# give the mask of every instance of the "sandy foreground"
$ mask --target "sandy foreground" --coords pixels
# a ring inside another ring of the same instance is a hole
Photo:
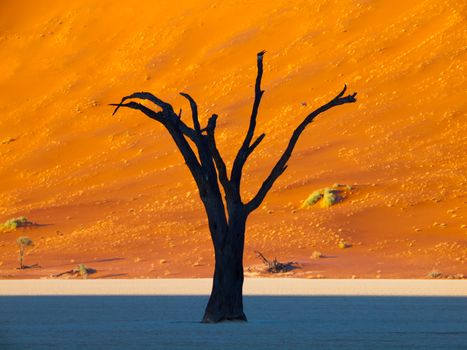
[[[254,279],[249,278],[245,280],[244,295],[288,295],[292,296],[323,295],[381,296],[467,296],[467,280],[404,280],[388,279],[378,280],[362,279],[358,280],[330,279],[317,280],[288,278],[275,279],[267,278],[260,278]],[[47,280],[16,280],[0,281],[0,296],[17,295],[209,295],[212,279],[142,279],[88,280]]]

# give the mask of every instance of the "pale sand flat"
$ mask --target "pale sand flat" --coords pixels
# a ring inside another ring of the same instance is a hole
[[[244,295],[317,295],[388,296],[467,296],[467,280],[417,280],[395,279],[314,279],[279,278],[246,278],[244,286]],[[150,295],[209,295],[212,283],[212,279],[150,279],[78,280],[54,280],[50,279],[32,280],[6,280],[0,281],[0,296],[15,295]]]

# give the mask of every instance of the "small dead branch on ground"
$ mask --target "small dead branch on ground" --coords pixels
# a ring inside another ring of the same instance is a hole
[[[255,251],[257,258],[261,259],[266,266],[266,272],[273,273],[289,272],[290,271],[299,267],[297,262],[288,262],[284,263],[280,262],[275,258],[271,261],[266,258],[261,252],[257,251]]]
[[[81,277],[85,279],[91,274],[95,274],[96,270],[92,268],[90,268],[83,264],[79,264],[76,268],[57,274],[51,276],[54,277],[60,277],[66,275],[68,275],[74,277]]]

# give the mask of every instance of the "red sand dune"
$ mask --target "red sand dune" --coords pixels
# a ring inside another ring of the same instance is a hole
[[[246,166],[243,187],[244,198],[250,198],[271,168],[295,126],[312,110],[336,95],[345,83],[358,94],[358,103],[339,107],[317,118],[303,135],[286,170],[261,207],[248,220],[245,267],[260,264],[253,251],[262,251],[267,257],[300,262],[301,267],[290,274],[299,277],[339,277],[424,278],[433,268],[444,274],[467,274],[467,125],[466,120],[467,4],[461,0],[304,1],[293,3],[282,0],[258,1],[72,1],[2,1],[0,10],[0,222],[21,215],[43,226],[0,233],[0,278],[40,277],[67,270],[82,262],[98,270],[96,277],[207,277],[213,273],[213,257],[206,219],[193,180],[164,128],[136,112],[125,110],[113,118],[111,104],[130,92],[148,90],[187,112],[188,106],[178,92],[187,91],[198,101],[203,124],[212,113],[218,113],[218,144],[226,158],[232,160],[246,129],[252,101],[256,51],[265,49],[264,95],[256,133],[266,132],[266,138]],[[329,208],[300,208],[310,192],[336,183],[355,186],[355,190],[345,201]],[[14,239],[25,234],[35,241],[24,262],[41,264],[41,269],[16,270],[18,249]],[[327,258],[311,259],[312,251],[321,251]],[[353,245],[345,250],[337,246],[341,240]]]

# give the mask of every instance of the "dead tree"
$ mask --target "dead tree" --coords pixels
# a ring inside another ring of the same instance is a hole
[[[272,261],[266,258],[261,252],[257,251],[255,251],[257,258],[261,259],[266,267],[266,272],[273,273],[279,273],[288,272],[296,268],[298,268],[298,263],[296,262],[291,262],[291,261],[283,263],[279,261],[275,257]]]
[[[178,115],[170,104],[147,92],[137,92],[123,98],[120,103],[111,105],[116,106],[114,114],[122,107],[138,110],[150,118],[160,123],[167,129],[180,152],[197,185],[200,198],[204,206],[215,253],[215,268],[211,295],[202,322],[211,323],[227,320],[247,320],[243,310],[242,290],[244,278],[243,259],[246,221],[250,213],[258,208],[277,179],[283,174],[287,167],[287,163],[300,136],[308,125],[320,114],[334,107],[356,101],[356,93],[345,96],[346,87],[334,98],[309,114],[305,118],[294,131],[287,146],[253,198],[247,202],[242,199],[240,188],[243,168],[248,158],[265,137],[264,133],[254,138],[256,124],[259,107],[264,92],[261,87],[264,51],[257,53],[257,71],[254,101],[246,135],[236,155],[229,175],[225,162],[218,149],[215,136],[217,115],[213,114],[209,119],[205,127],[201,127],[198,114],[197,103],[188,93],[180,94],[189,101],[193,126],[187,125],[181,118],[181,109]],[[151,101],[159,108],[154,111],[134,99]]]

